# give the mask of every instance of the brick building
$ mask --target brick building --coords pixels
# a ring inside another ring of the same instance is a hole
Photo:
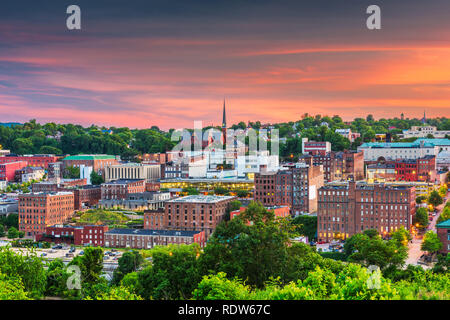
[[[390,186],[382,184],[371,185],[351,181],[347,183],[335,184],[328,184],[319,189],[318,222],[318,240],[328,242],[336,238],[346,239],[356,233],[360,233],[368,229],[375,229],[384,236],[402,226],[409,230],[412,224],[412,219],[415,213],[415,188],[406,186]]]
[[[204,247],[206,242],[205,231],[187,231],[167,230],[133,229],[114,229],[105,233],[105,247],[118,248],[150,249],[157,245],[164,246],[171,244],[188,244],[197,243],[202,247]]]
[[[291,209],[291,215],[297,215],[303,213],[309,213],[317,211],[317,189],[324,185],[324,181],[323,166],[313,166],[303,163],[298,163],[284,170],[280,170],[276,172],[264,172],[255,174],[255,183],[254,200],[260,202],[265,206],[289,206]]]
[[[164,210],[149,211],[145,211],[144,216],[144,229],[157,229],[195,231],[205,231],[205,236],[209,237],[212,233],[218,224],[222,221],[231,201],[237,198],[232,196],[215,196],[191,195],[170,200],[166,202]]]
[[[436,174],[436,157],[433,155],[429,155],[422,158],[413,159],[395,160],[396,181],[423,181],[427,182],[434,181]]]
[[[64,169],[69,166],[78,167],[83,165],[87,167],[92,167],[94,172],[101,174],[104,169],[108,166],[119,164],[119,162],[115,156],[109,155],[76,155],[72,156],[68,156],[62,160]]]
[[[153,163],[164,164],[172,161],[172,154],[168,153],[152,153],[150,154],[143,154],[141,158],[142,163]]]
[[[133,193],[143,193],[145,190],[145,180],[137,179],[129,179],[127,180],[116,180],[101,184],[101,199],[109,200],[114,199],[126,199],[128,194]]]
[[[46,181],[32,184],[32,192],[51,192],[66,191],[67,188],[72,188],[84,186],[86,185],[86,179],[64,179],[59,182],[60,183],[50,181]]]
[[[96,185],[86,185],[84,186],[78,187],[72,190],[74,194],[74,210],[83,210],[98,204],[101,198],[101,187]]]
[[[444,254],[448,254],[450,251],[450,220],[446,220],[436,225],[437,234],[439,238],[443,245],[442,249],[441,249],[440,253]]]
[[[0,166],[0,180],[9,181],[7,182],[12,182],[16,180],[16,171],[26,167],[28,162],[24,161],[17,161],[15,162],[11,162],[1,163]]]
[[[331,151],[331,143],[327,141],[308,141],[308,138],[302,138],[302,153],[305,154],[325,154]]]
[[[332,151],[324,153],[308,154],[302,156],[299,160],[300,162],[304,162],[310,165],[316,166],[323,165],[324,178],[326,182],[329,182],[337,180],[364,180],[364,157],[363,152],[346,151],[340,152],[336,152]]]
[[[22,156],[14,155],[7,155],[3,157],[0,157],[0,164],[3,163],[8,163],[22,161],[26,161],[28,166],[37,167],[48,168],[48,164],[54,162],[58,161],[58,157],[51,155],[26,155]]]
[[[57,243],[65,243],[71,245],[84,245],[97,246],[104,247],[104,235],[108,230],[108,226],[100,225],[71,226],[69,225],[53,225],[46,228],[44,233],[37,236],[37,241],[43,241]]]
[[[19,195],[19,230],[25,232],[25,236],[29,237],[33,237],[39,234],[45,233],[45,228],[50,225],[61,224],[65,223],[67,219],[71,217],[74,211],[74,196],[72,192],[60,192],[56,193],[37,193],[23,194]]]

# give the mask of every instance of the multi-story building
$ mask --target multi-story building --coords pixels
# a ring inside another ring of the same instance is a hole
[[[161,175],[161,168],[160,164],[144,164],[132,163],[123,164],[110,166],[105,168],[105,182],[109,182],[114,180],[125,179],[141,179],[150,182],[160,179]]]
[[[12,182],[16,180],[16,171],[26,167],[28,162],[24,161],[18,161],[16,162],[12,162],[0,163],[0,180],[9,181],[7,182]]]
[[[44,177],[45,173],[44,169],[40,167],[24,167],[24,168],[17,170],[16,171],[16,181],[21,181],[22,183],[26,182],[30,182],[34,180],[36,181],[40,180]]]
[[[450,220],[446,220],[436,225],[437,234],[439,238],[443,245],[442,249],[441,249],[440,253],[444,254],[448,254],[450,251]]]
[[[300,162],[286,169],[275,172],[264,172],[255,174],[255,183],[254,200],[260,202],[265,206],[277,206],[286,205],[290,207],[292,215],[297,215],[303,213],[311,213],[317,211],[317,189],[321,187],[324,183],[324,175],[322,166],[313,166]]]
[[[123,179],[119,180],[115,180],[101,184],[101,199],[103,200],[122,199],[126,199],[129,194],[136,193],[141,193],[145,191],[145,180],[141,179]]]
[[[426,181],[428,182],[433,181],[436,175],[436,157],[433,155],[429,155],[422,158],[412,159],[406,159],[400,160],[395,162],[396,180],[401,181]]]
[[[63,177],[62,162],[56,162],[52,163],[49,163],[48,166],[48,180],[51,181],[58,183],[59,183],[60,179]]]
[[[440,170],[446,171],[450,170],[450,151],[442,151],[444,152],[440,152],[436,158],[436,170],[438,171],[442,171]]]
[[[436,127],[432,126],[412,126],[411,129],[405,130],[403,130],[403,134],[400,136],[403,138],[427,138],[429,134],[430,135],[431,135],[435,138],[446,138],[446,136],[450,136],[450,130],[446,130],[438,131]]]
[[[101,186],[95,185],[86,185],[84,186],[77,187],[73,189],[66,189],[73,191],[74,195],[74,210],[83,210],[97,205],[101,198]]]
[[[403,159],[412,159],[423,158],[432,155],[436,156],[443,151],[450,151],[450,139],[417,139],[416,141],[412,142],[382,143],[375,142],[373,143],[365,143],[358,147],[358,151],[364,151],[364,161],[385,161]]]
[[[101,174],[104,169],[108,166],[116,165],[120,163],[116,157],[117,156],[107,155],[75,155],[66,157],[62,160],[64,168],[71,166],[76,167],[80,167],[82,164],[86,167],[92,167],[94,172]]]
[[[191,195],[170,200],[165,202],[165,207],[164,211],[160,210],[156,211],[145,211],[144,216],[144,229],[151,229],[182,230],[187,231],[204,231],[206,238],[210,236],[216,227],[223,219],[231,201],[237,197],[230,196],[215,196]]]
[[[354,132],[352,132],[350,128],[346,128],[348,129],[336,129],[335,132],[341,135],[349,140],[351,141],[349,142],[354,142],[356,138],[360,137],[360,133]]]
[[[48,164],[54,162],[58,161],[58,157],[57,157],[53,155],[22,155],[24,156],[12,155],[11,154],[3,157],[0,157],[0,164],[2,163],[6,163],[22,161],[26,161],[28,166],[37,167],[48,168]]]
[[[308,138],[302,138],[302,153],[305,154],[325,154],[331,151],[331,143],[327,141],[308,141]]]
[[[45,181],[37,183],[32,184],[32,192],[51,192],[66,191],[67,188],[72,188],[84,186],[86,185],[86,179],[62,179],[59,183],[51,181]]]
[[[396,175],[395,164],[393,163],[375,163],[377,164],[373,164],[367,165],[366,170],[366,178],[369,183],[378,182],[396,181]]]
[[[172,161],[172,154],[166,153],[154,153],[150,154],[143,154],[141,158],[141,162],[144,163],[153,163],[164,164]]]
[[[119,208],[129,210],[137,210],[141,211],[148,210],[156,210],[163,209],[165,201],[169,200],[171,196],[169,192],[144,192],[142,193],[128,194],[125,199],[103,199],[99,201],[99,206],[103,208]]]
[[[108,230],[108,226],[104,225],[86,225],[82,226],[60,225],[46,227],[45,232],[37,236],[37,240],[55,243],[65,243],[71,245],[75,245],[82,246],[80,245],[98,246],[103,247],[105,244],[104,240],[105,238],[105,234]]]
[[[270,155],[268,151],[261,151],[256,154],[248,155],[241,155],[236,157],[234,166],[238,177],[247,177],[250,179],[254,179],[254,174],[260,172],[264,170],[269,171],[274,171],[278,169],[279,165],[279,159],[278,155]]]
[[[204,247],[206,242],[205,231],[165,230],[158,229],[154,230],[146,229],[124,229],[120,228],[111,230],[105,233],[105,247],[116,248],[150,249],[156,246],[165,246],[171,244],[188,244],[197,243],[202,247]]]
[[[339,184],[327,184],[319,189],[318,222],[318,241],[324,241],[328,242],[336,238],[345,239],[356,233],[360,233],[369,229],[376,229],[381,235],[385,236],[402,226],[409,230],[412,224],[412,220],[415,213],[415,188],[406,186],[389,186],[382,184],[369,185],[365,183],[357,183],[352,181]]]
[[[50,225],[61,224],[65,223],[68,218],[71,217],[74,211],[74,196],[72,192],[58,192],[56,193],[37,193],[23,194],[19,195],[19,230],[25,232],[26,237],[33,237],[39,234],[45,233],[45,228]]]
[[[363,152],[359,152],[346,150],[344,152],[339,152],[337,156],[339,165],[337,169],[337,177],[346,180],[352,180],[356,181],[364,179],[364,156]]]

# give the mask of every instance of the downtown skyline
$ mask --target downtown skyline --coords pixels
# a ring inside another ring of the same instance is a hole
[[[213,125],[220,126],[222,100],[227,99],[227,124],[251,121],[276,123],[300,120],[303,114],[339,115],[346,121],[373,114],[376,119],[400,117],[421,118],[425,109],[428,118],[449,116],[450,86],[450,23],[446,15],[450,6],[449,2],[437,0],[425,4],[419,1],[399,2],[377,1],[382,10],[382,30],[370,31],[365,25],[367,1],[349,1],[331,4],[324,1],[258,1],[258,6],[250,1],[136,1],[126,5],[117,1],[75,1],[82,11],[82,31],[70,31],[65,28],[66,8],[71,2],[40,1],[2,4],[0,19],[0,122],[24,122],[33,118],[40,122],[77,123],[86,126],[93,124],[108,126],[142,128],[158,125],[161,129],[192,127],[194,120],[202,120],[204,126]]]

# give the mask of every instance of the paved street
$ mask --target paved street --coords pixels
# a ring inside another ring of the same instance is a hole
[[[422,239],[413,239],[411,244],[410,242],[409,245],[409,253],[408,257],[406,261],[406,265],[410,264],[414,265],[418,265],[417,263],[420,257],[424,252],[420,250]],[[444,199],[444,203],[440,206],[439,205],[439,210],[435,217],[433,217],[433,219],[427,229],[428,232],[428,230],[432,230],[436,232],[436,228],[435,228],[437,220],[445,205],[445,204],[448,200],[448,196]],[[420,265],[424,268],[430,268],[424,265]]]

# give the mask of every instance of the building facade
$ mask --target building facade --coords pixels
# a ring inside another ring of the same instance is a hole
[[[141,179],[150,182],[155,181],[161,178],[161,164],[147,164],[129,163],[127,164],[116,165],[105,167],[105,182],[109,182],[114,180],[125,179]]]
[[[206,238],[210,236],[216,227],[223,219],[228,209],[230,202],[237,198],[232,196],[215,196],[191,195],[170,200],[165,202],[165,207],[164,211],[160,210],[154,211],[146,211],[144,214],[144,229],[151,229],[180,230],[187,231],[204,231]]]
[[[19,230],[25,232],[25,237],[34,237],[39,234],[45,233],[45,228],[48,226],[58,224],[64,224],[68,218],[70,218],[74,212],[74,196],[72,192],[58,192],[56,193],[37,193],[23,194],[19,195]]]
[[[143,229],[114,229],[105,233],[105,247],[118,248],[149,249],[153,248],[155,246],[166,246],[172,244],[187,244],[197,243],[202,247],[204,247],[206,242],[205,231],[187,231],[167,230],[155,229],[157,230]]]
[[[441,249],[440,253],[444,254],[448,254],[450,251],[450,220],[446,220],[436,225],[436,229],[438,237],[442,243],[443,245],[442,249]]]
[[[126,199],[129,194],[138,193],[143,193],[145,190],[145,180],[139,179],[129,179],[125,180],[116,180],[101,184],[101,200],[107,200]]]
[[[361,233],[366,230],[371,229],[376,229],[383,237],[403,226],[409,231],[412,225],[412,220],[415,213],[415,188],[406,186],[388,186],[383,184],[369,185],[365,183],[358,183],[352,181],[342,184],[328,184],[319,189],[318,222],[318,241],[322,241],[329,242],[335,239],[345,239],[357,233]]]
[[[265,206],[289,206],[291,209],[291,214],[296,215],[304,213],[311,213],[317,211],[317,189],[321,187],[324,183],[324,175],[322,166],[312,166],[308,164],[300,162],[284,170],[280,170],[276,172],[269,172],[257,173],[255,176],[255,183],[254,200],[260,202]]]
[[[28,162],[24,161],[17,161],[15,162],[11,162],[1,163],[0,166],[0,180],[9,181],[7,182],[12,182],[16,181],[16,171],[26,167]]]
[[[119,164],[119,162],[115,156],[109,155],[76,155],[72,156],[68,156],[62,160],[64,169],[69,166],[78,167],[82,165],[86,167],[92,167],[94,171],[98,174],[102,174],[103,170],[108,166]]]
[[[37,236],[37,240],[55,243],[65,243],[70,245],[87,246],[96,246],[103,247],[105,244],[104,240],[105,234],[108,230],[108,226],[102,225],[89,225],[81,226],[59,225],[52,226],[46,227],[45,233]]]
[[[23,161],[27,162],[28,167],[29,166],[36,167],[48,168],[48,164],[54,162],[58,161],[58,157],[57,157],[53,155],[25,155],[21,156],[15,155],[7,155],[3,157],[0,157],[0,164],[14,162]]]

